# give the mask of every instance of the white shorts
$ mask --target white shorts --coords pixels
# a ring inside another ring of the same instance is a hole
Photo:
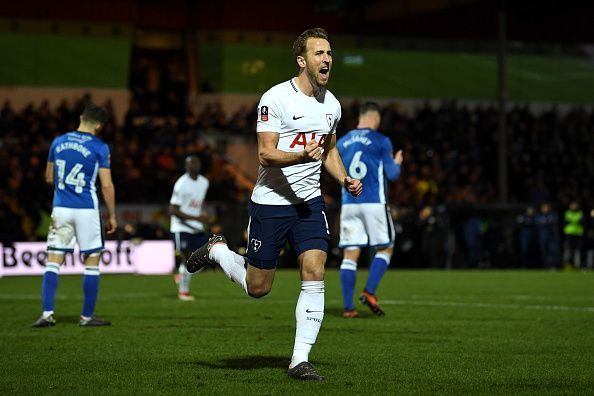
[[[395,232],[393,223],[389,209],[387,205],[379,203],[366,203],[362,204],[348,204],[342,205],[340,220],[340,235],[339,248],[372,246],[373,247],[388,247],[393,246],[395,238]]]
[[[81,253],[90,253],[102,250],[104,245],[102,235],[100,216],[99,210],[93,209],[82,209],[59,207],[55,207],[52,212],[51,218],[51,222],[48,233],[47,243],[49,252],[73,252],[75,244],[77,241]]]

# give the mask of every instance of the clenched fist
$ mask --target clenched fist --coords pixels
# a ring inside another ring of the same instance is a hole
[[[303,157],[305,162],[317,161],[321,159],[322,157],[322,150],[319,146],[315,139],[311,139],[307,144],[304,151],[303,152]]]
[[[344,180],[343,185],[344,187],[351,195],[355,197],[359,196],[362,192],[363,186],[360,180],[351,178],[352,177],[347,176]]]

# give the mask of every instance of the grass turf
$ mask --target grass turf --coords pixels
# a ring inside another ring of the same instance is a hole
[[[40,315],[40,277],[0,278],[0,364],[0,394],[299,394],[591,394],[594,388],[594,280],[593,273],[528,272],[388,271],[378,292],[387,315],[379,319],[361,307],[362,319],[343,319],[338,271],[328,271],[326,281],[326,314],[321,333],[310,357],[321,373],[329,377],[325,383],[304,383],[286,378],[286,372],[294,337],[294,309],[299,288],[298,274],[294,271],[278,271],[272,293],[260,301],[248,298],[220,272],[211,271],[196,276],[192,284],[196,302],[178,302],[171,276],[103,275],[97,312],[115,324],[108,328],[79,328],[76,321],[83,301],[79,276],[61,276],[56,302],[58,326],[48,329],[34,329],[29,326]],[[358,289],[362,286],[367,273],[360,271]]]

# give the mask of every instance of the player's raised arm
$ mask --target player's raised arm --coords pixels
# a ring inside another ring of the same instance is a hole
[[[114,233],[117,227],[117,224],[115,208],[115,188],[112,179],[111,174],[111,170],[108,168],[99,168],[99,177],[101,182],[102,192],[108,212],[109,218],[109,227],[107,231],[108,234]]]
[[[279,134],[274,132],[258,132],[258,156],[260,164],[264,167],[284,167],[306,162],[321,160],[322,156],[321,150],[316,141],[312,139],[306,146],[304,150],[297,152],[286,152],[278,149]]]
[[[337,148],[336,147],[336,134],[332,134],[326,139],[323,160],[325,168],[337,181],[341,185],[353,196],[358,196],[361,194],[363,186],[360,180],[349,177],[345,169],[341,158]]]

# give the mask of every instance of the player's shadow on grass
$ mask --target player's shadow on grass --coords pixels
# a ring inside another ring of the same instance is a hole
[[[57,320],[59,323],[70,324],[78,324],[80,319],[80,316],[75,316],[69,315],[67,316],[58,316]]]
[[[208,362],[198,361],[192,362],[193,364],[210,368],[223,369],[246,370],[269,368],[284,368],[288,367],[290,359],[286,357],[270,356],[246,356],[242,357],[222,359],[218,362]]]
[[[336,317],[343,318],[343,309],[338,307],[326,307],[325,310],[325,315]],[[361,318],[375,318],[376,316],[372,314],[366,309],[361,308],[357,308],[358,313],[359,311],[360,316],[361,317],[352,319],[350,318],[344,320],[355,320],[355,321]]]
[[[375,320],[384,320],[382,317],[375,315],[369,311],[366,307],[361,308],[357,307],[356,309],[360,316],[356,318],[343,318],[343,309],[338,307],[331,307],[329,308],[325,308],[325,317],[331,317],[338,318],[342,323],[349,324],[354,324],[358,323],[362,321]],[[360,328],[357,330],[358,326],[352,325],[354,326],[348,326],[337,328],[332,330],[338,332],[344,331],[349,333],[358,332],[356,331],[365,332],[369,330],[365,328]],[[382,333],[382,330],[374,330],[375,332]],[[392,330],[385,332],[388,333],[392,331]]]
[[[191,362],[191,364],[216,369],[246,370],[276,368],[286,370],[291,360],[285,356],[281,357],[277,356],[245,356],[243,357],[221,359],[219,362],[211,362],[197,361]],[[318,362],[318,363],[328,365],[328,363],[324,362]],[[181,362],[178,364],[188,364],[185,362]]]

